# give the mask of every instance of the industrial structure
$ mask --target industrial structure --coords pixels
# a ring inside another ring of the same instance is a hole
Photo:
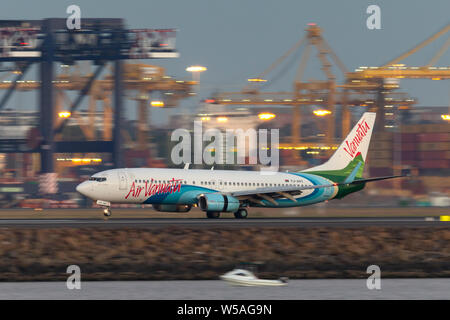
[[[123,102],[125,90],[132,89],[138,92],[136,98],[140,106],[141,119],[145,119],[146,106],[150,92],[157,90],[167,93],[166,105],[174,106],[178,99],[187,96],[193,83],[180,83],[165,76],[162,68],[142,65],[124,65],[124,60],[131,59],[174,58],[178,56],[175,46],[175,29],[140,29],[126,30],[122,19],[81,19],[81,29],[67,29],[66,19],[51,18],[40,21],[34,20],[14,20],[0,21],[0,62],[11,62],[13,66],[2,71],[14,71],[17,75],[14,81],[0,84],[2,88],[7,90],[0,101],[0,110],[4,107],[15,90],[26,90],[39,89],[40,95],[40,127],[29,133],[29,138],[26,145],[18,145],[13,142],[0,144],[8,147],[1,152],[39,152],[41,165],[40,189],[43,194],[57,192],[56,174],[54,168],[54,152],[112,152],[114,167],[123,166],[122,137],[121,131]],[[103,139],[98,140],[92,131],[93,119],[82,125],[88,141],[56,142],[55,138],[62,132],[72,115],[76,116],[76,112],[86,95],[90,95],[90,111],[94,111],[96,99],[103,101],[105,120]],[[55,77],[55,62],[70,66],[84,60],[91,60],[96,67],[94,73],[84,76],[63,74]],[[75,101],[71,102],[65,117],[58,119],[58,111],[64,99],[69,100],[64,90],[74,90],[79,91]],[[40,81],[21,81],[33,63],[39,64]],[[97,80],[108,63],[113,63],[113,74],[105,79]],[[145,130],[145,125],[140,125],[141,131]],[[144,139],[141,132],[141,148]]]
[[[267,106],[276,106],[285,105],[292,106],[291,139],[288,143],[281,144],[281,148],[300,150],[314,146],[335,146],[336,136],[341,137],[350,129],[351,121],[351,108],[356,106],[367,107],[370,111],[377,112],[377,132],[389,131],[391,125],[386,123],[386,119],[392,118],[398,108],[407,109],[416,102],[405,93],[399,92],[399,79],[406,78],[422,78],[435,80],[450,79],[450,66],[438,67],[434,66],[450,45],[450,37],[445,41],[441,48],[431,60],[425,66],[409,67],[398,63],[440,37],[449,37],[450,25],[446,26],[417,46],[380,67],[362,67],[353,72],[349,72],[324,39],[320,27],[315,24],[309,24],[306,30],[306,35],[268,68],[256,77],[248,79],[249,83],[240,92],[219,92],[207,102],[226,105]],[[270,92],[261,90],[258,86],[267,87],[271,80],[265,78],[278,66],[303,45],[306,44],[302,53],[293,86],[293,90],[288,92]],[[319,143],[309,143],[301,138],[302,110],[303,106],[310,106],[326,111],[318,115],[329,115],[326,124],[326,132],[322,135],[325,139]],[[311,51],[314,46],[317,50],[317,57],[321,64],[326,80],[322,81],[303,81],[302,77]],[[345,79],[343,85],[336,82],[337,77],[332,71],[332,61],[334,66],[341,71]],[[341,134],[336,131],[336,125],[341,125]],[[340,116],[336,111],[336,106],[340,106]]]

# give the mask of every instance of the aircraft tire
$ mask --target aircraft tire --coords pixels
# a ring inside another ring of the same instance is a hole
[[[106,217],[110,217],[112,213],[111,214],[111,209],[109,208],[105,208],[103,212],[104,216]]]
[[[240,209],[234,213],[235,217],[235,218],[239,219],[243,219],[247,218],[248,214],[247,210],[245,209]]]
[[[206,214],[207,214],[207,218],[215,219],[220,217],[220,212],[214,211],[207,211]]]

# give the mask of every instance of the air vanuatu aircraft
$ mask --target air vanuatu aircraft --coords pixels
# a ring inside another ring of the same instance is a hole
[[[369,178],[363,179],[362,175],[374,126],[376,114],[367,112],[361,118],[330,159],[321,165],[298,172],[277,172],[270,175],[255,171],[211,170],[184,169],[138,168],[128,168],[107,170],[95,174],[88,180],[78,185],[76,191],[98,202],[96,203],[103,207],[105,216],[111,216],[111,204],[116,203],[141,204],[152,204],[154,209],[165,212],[187,212],[195,205],[205,212],[208,218],[219,218],[221,213],[234,213],[235,218],[247,218],[247,207],[283,208],[309,205],[333,199],[340,199],[351,193],[362,190],[367,182],[400,177],[390,176]]]

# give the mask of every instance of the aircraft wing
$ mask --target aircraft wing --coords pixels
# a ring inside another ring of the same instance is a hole
[[[335,183],[337,184],[315,185],[299,187],[291,186],[275,187],[271,187],[259,188],[251,190],[246,190],[234,192],[230,193],[230,195],[237,197],[239,196],[255,194],[265,194],[269,193],[286,192],[292,192],[306,190],[322,188],[337,186],[339,184]]]

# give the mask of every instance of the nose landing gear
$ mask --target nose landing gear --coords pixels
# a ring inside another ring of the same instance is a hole
[[[106,207],[103,211],[104,216],[106,217],[110,217],[111,215],[111,209],[108,207],[107,209]]]
[[[97,204],[103,207],[103,213],[106,218],[110,217],[111,215],[111,203],[107,201],[99,200],[97,200]]]

